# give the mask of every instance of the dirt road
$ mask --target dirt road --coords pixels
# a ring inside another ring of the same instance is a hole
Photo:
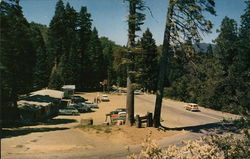
[[[200,108],[202,112],[190,112],[185,110],[184,107],[185,103],[171,100],[164,100],[163,103],[162,113],[163,125],[170,128],[180,128],[180,130],[185,129],[189,131],[159,131],[153,128],[144,128],[140,129],[132,128],[127,128],[126,126],[116,127],[115,130],[108,134],[91,131],[82,131],[81,129],[75,128],[79,123],[80,119],[90,117],[94,119],[94,124],[102,124],[105,119],[105,114],[117,108],[125,107],[126,95],[109,95],[110,102],[104,102],[99,104],[100,108],[91,113],[84,113],[79,116],[59,116],[48,122],[34,126],[6,129],[2,132],[5,133],[1,141],[1,158],[4,159],[78,159],[118,158],[125,158],[130,152],[127,151],[125,147],[129,146],[131,152],[138,152],[140,148],[140,144],[147,135],[151,133],[151,138],[156,139],[159,144],[163,146],[167,146],[171,144],[178,144],[183,140],[194,139],[202,135],[202,131],[191,131],[197,128],[202,129],[213,123],[218,122],[224,118],[236,118],[237,116],[230,114],[203,108]],[[155,99],[155,96],[151,95],[137,95],[135,99],[135,114],[144,114],[148,112],[153,112]],[[97,94],[97,93],[79,94],[92,101]]]

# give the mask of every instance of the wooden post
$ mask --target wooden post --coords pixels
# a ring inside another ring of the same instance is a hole
[[[153,117],[152,113],[148,112],[147,113],[147,127],[152,127],[153,125],[153,118],[151,117]]]
[[[137,128],[141,128],[141,123],[140,116],[138,115],[136,115],[136,126]]]

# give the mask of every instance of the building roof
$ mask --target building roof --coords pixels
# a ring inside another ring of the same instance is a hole
[[[22,103],[24,104],[20,104],[19,103],[18,108],[22,110],[33,111],[34,112],[42,108],[44,106],[42,105],[33,104],[27,103]]]
[[[62,99],[63,98],[64,92],[56,90],[47,89],[43,89],[43,90],[36,91],[31,93],[31,95],[37,95],[48,96],[53,98]]]
[[[75,89],[75,85],[65,85],[61,88],[64,89]]]
[[[32,105],[47,106],[51,104],[51,103],[55,103],[59,102],[60,99],[54,98],[47,95],[32,95],[30,96],[25,97],[21,98],[18,102],[17,101],[18,107],[22,107],[22,105]]]

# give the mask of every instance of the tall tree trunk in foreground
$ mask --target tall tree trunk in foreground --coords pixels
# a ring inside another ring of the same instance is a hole
[[[164,84],[165,79],[166,75],[165,75],[167,60],[167,56],[170,52],[170,44],[174,44],[173,46],[177,48],[181,46],[183,42],[189,41],[195,43],[199,42],[202,39],[200,33],[209,33],[212,27],[212,23],[203,16],[204,12],[207,12],[213,15],[217,15],[214,9],[215,4],[214,0],[198,0],[194,1],[176,0],[169,0],[168,10],[167,15],[165,30],[164,34],[163,47],[162,53],[160,59],[160,69],[158,82],[157,87],[156,101],[155,105],[154,120],[154,126],[157,127],[161,126],[160,122],[161,110],[163,94]]]
[[[128,57],[129,62],[127,68],[127,93],[126,106],[127,112],[126,125],[132,126],[134,122],[134,91],[133,91],[131,78],[130,71],[132,71],[131,68],[131,61],[130,57]],[[134,47],[135,43],[135,30],[136,25],[135,24],[131,19],[133,19],[136,12],[136,2],[132,0],[130,0],[129,3],[129,16],[128,25],[129,29],[128,30],[128,46],[126,47],[130,48]],[[128,54],[130,54],[129,51]]]
[[[165,30],[164,34],[163,47],[162,52],[160,56],[160,69],[157,86],[156,99],[154,114],[154,125],[155,127],[159,127],[161,124],[160,125],[161,112],[162,102],[164,86],[165,76],[167,60],[167,54],[169,53],[170,47],[170,33],[171,25],[170,25],[173,14],[173,11],[174,3],[171,2],[174,0],[170,0],[169,2],[167,16]]]

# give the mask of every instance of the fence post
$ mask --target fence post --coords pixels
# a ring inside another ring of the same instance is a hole
[[[152,127],[153,125],[153,121],[152,117],[153,117],[152,113],[147,112],[147,127]]]
[[[136,115],[136,126],[137,128],[141,128],[141,123],[140,116],[138,115]]]

